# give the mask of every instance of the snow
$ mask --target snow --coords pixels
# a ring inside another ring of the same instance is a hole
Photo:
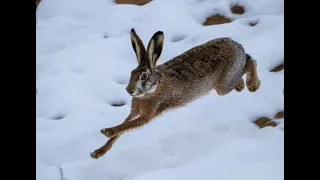
[[[262,116],[272,117],[284,107],[284,71],[274,73],[268,72],[282,61],[284,57],[284,0],[155,0],[143,6],[127,5],[117,5],[111,0],[42,0],[38,7],[36,34],[37,41],[36,80],[37,91],[36,100],[36,170],[37,180],[62,180],[61,171],[66,180],[156,180],[160,179],[175,180],[180,179],[193,180],[198,179],[235,180],[284,180],[284,119],[277,120],[281,124],[275,128],[268,127],[260,129],[251,122],[256,118]],[[182,108],[167,112],[143,128],[125,134],[115,143],[110,151],[97,160],[90,157],[90,153],[104,144],[108,139],[99,132],[102,128],[111,127],[122,122],[129,115],[131,99],[125,89],[130,77],[130,72],[138,65],[131,45],[129,31],[134,28],[145,44],[157,30],[163,31],[165,37],[163,51],[157,64],[161,64],[195,46],[215,38],[228,36],[241,43],[249,54],[257,61],[261,87],[257,92],[251,93],[246,89],[240,93],[233,91],[226,96],[219,97],[215,91]],[[234,19],[232,23],[212,26],[201,26],[207,16],[218,12]],[[246,12],[242,15],[234,15],[230,12],[229,5],[238,3],[246,6]],[[125,106],[117,107],[109,105],[118,101],[126,102]],[[247,24],[252,21],[258,21],[257,25],[252,27]]]

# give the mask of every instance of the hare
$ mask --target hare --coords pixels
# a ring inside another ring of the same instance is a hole
[[[122,124],[109,128],[102,129],[101,133],[110,138],[107,143],[89,155],[93,158],[99,158],[110,149],[115,141],[125,132],[145,125],[165,111],[183,106],[204,95],[205,95],[214,88],[219,96],[226,95],[234,89],[240,93],[245,87],[243,77],[246,73],[246,84],[249,91],[254,92],[258,90],[260,86],[260,82],[257,72],[257,63],[250,55],[246,54],[243,47],[238,43],[229,38],[220,38],[209,41],[204,44],[194,47],[161,65],[156,65],[162,51],[164,40],[164,35],[162,31],[156,32],[152,37],[148,45],[146,51],[142,41],[136,33],[134,29],[131,29],[131,38],[132,46],[137,58],[138,67],[133,70],[126,91],[132,96],[131,111],[129,115]]]

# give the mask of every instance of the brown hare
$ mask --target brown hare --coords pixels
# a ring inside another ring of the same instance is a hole
[[[256,61],[252,59],[250,55],[246,54],[243,47],[238,43],[229,38],[221,38],[215,39],[198,46],[194,47],[180,55],[162,64],[157,66],[157,61],[161,54],[164,41],[164,34],[160,31],[156,32],[152,37],[148,45],[146,51],[142,41],[133,28],[131,31],[131,42],[138,61],[138,67],[132,71],[129,84],[126,88],[127,92],[132,96],[131,112],[122,124],[109,128],[102,129],[101,133],[110,138],[107,143],[90,154],[92,158],[99,158],[110,149],[115,141],[125,132],[145,125],[165,111],[180,107],[208,93],[210,90],[215,89],[218,95],[222,96],[227,94],[234,89],[239,92],[245,88],[243,77],[246,73],[246,84],[249,91],[254,92],[260,88],[260,82],[257,72],[257,66]]]

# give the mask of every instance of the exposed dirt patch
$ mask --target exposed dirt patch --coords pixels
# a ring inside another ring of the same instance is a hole
[[[267,117],[261,117],[257,119],[253,122],[260,128],[263,128],[267,126],[270,126],[275,127],[277,124],[271,119]]]
[[[268,117],[263,117],[257,118],[254,122],[254,124],[258,126],[259,128],[263,128],[268,126],[272,127],[276,127],[278,124],[275,120],[284,118],[284,111],[281,111],[279,112],[275,115],[273,119]]]
[[[115,0],[114,2],[118,4],[132,4],[139,5],[141,6],[146,4],[152,1],[153,0]]]
[[[205,26],[215,25],[228,23],[232,22],[232,19],[231,19],[219,14],[218,14],[211,16],[207,17],[206,21],[202,24]]]
[[[231,10],[233,14],[240,14],[240,15],[245,13],[245,8],[243,6],[237,5],[235,5],[231,7]]]
[[[265,127],[269,126],[270,127],[274,127],[278,125],[275,121],[271,121],[267,122],[264,126]]]
[[[271,70],[271,72],[278,72],[284,69],[284,64],[285,63],[281,64]]]
[[[284,118],[284,111],[281,111],[277,113],[274,118],[276,119],[280,119]]]

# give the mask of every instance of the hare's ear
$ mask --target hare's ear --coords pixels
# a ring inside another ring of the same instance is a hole
[[[157,31],[152,37],[148,45],[147,50],[147,56],[148,64],[152,70],[153,69],[157,66],[156,65],[157,61],[161,54],[163,46],[164,40],[164,35],[162,31]]]
[[[145,48],[143,43],[139,37],[136,33],[134,29],[132,27],[131,32],[131,40],[132,46],[135,52],[139,66],[140,65],[143,63],[144,63],[145,59],[145,55],[146,53]]]

